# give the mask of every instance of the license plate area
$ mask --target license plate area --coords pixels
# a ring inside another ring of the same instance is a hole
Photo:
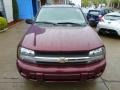
[[[80,74],[45,74],[44,77],[45,81],[51,81],[49,80],[56,81],[62,81],[67,80],[68,81],[75,80],[79,80],[81,76]]]

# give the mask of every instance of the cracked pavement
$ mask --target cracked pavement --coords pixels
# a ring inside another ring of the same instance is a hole
[[[103,41],[106,47],[107,57],[107,65],[106,69],[104,73],[101,77],[94,81],[86,81],[78,83],[41,83],[30,81],[28,81],[22,78],[17,71],[16,66],[16,52],[17,46],[20,40],[26,31],[26,30],[29,26],[22,21],[11,27],[6,32],[0,33],[0,90],[62,90],[60,89],[65,90],[120,90],[120,71],[119,73],[120,65],[120,44],[120,38],[113,38],[113,36],[110,37],[106,36],[101,36],[101,38]]]

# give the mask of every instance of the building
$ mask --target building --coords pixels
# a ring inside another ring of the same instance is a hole
[[[69,0],[76,5],[76,6],[81,7],[81,0]]]
[[[4,10],[5,11],[4,9],[3,2],[4,1],[0,0],[0,16],[4,16],[4,12],[5,14]]]
[[[70,1],[68,0],[17,0],[19,11],[19,18],[22,19],[30,19],[36,16],[37,13],[42,5],[49,4],[66,4]]]
[[[47,4],[68,4],[69,2],[69,0],[46,0]]]
[[[7,19],[8,23],[12,22],[13,20],[13,11],[12,4],[12,0],[0,0],[0,12],[2,12],[3,16]]]
[[[45,0],[39,1],[41,0],[17,0],[19,13],[19,18],[22,19],[30,19],[34,17],[38,11],[42,3],[43,5],[45,2]]]

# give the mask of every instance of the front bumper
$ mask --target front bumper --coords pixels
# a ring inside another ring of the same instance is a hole
[[[47,82],[56,81],[54,82],[59,81],[78,81],[83,80],[96,79],[96,78],[101,76],[105,69],[106,64],[106,60],[103,60],[96,63],[83,65],[65,65],[67,66],[62,65],[58,66],[52,65],[48,65],[36,64],[32,64],[24,62],[20,60],[17,60],[17,67],[19,72],[24,78],[38,81],[45,81]]]

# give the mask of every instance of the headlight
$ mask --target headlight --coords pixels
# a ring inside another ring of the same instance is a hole
[[[105,58],[105,48],[103,47],[96,49],[89,52],[89,56],[94,59],[96,60],[100,60]]]
[[[20,47],[18,50],[18,57],[23,60],[25,59],[26,60],[30,60],[35,56],[35,52],[32,50]]]

